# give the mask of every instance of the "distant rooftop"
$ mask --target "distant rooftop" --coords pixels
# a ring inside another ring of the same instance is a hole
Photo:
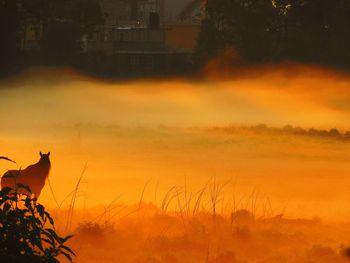
[[[177,22],[180,20],[186,19],[188,14],[190,16],[192,11],[195,11],[196,9],[200,9],[201,3],[204,1],[200,0],[164,0],[164,10],[163,8],[164,14],[164,22],[167,23]]]
[[[164,16],[165,20],[169,21],[173,21],[177,19],[182,11],[191,0],[164,0]]]

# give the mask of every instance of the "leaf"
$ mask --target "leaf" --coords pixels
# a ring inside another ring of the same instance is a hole
[[[1,156],[0,155],[0,160],[6,160],[13,163],[18,164],[16,162],[7,157]]]
[[[38,227],[42,227],[43,225],[42,221],[38,218],[34,218],[36,219],[34,220],[36,224]]]
[[[53,245],[53,241],[49,239],[45,238],[42,238],[42,242],[43,241],[51,245]]]
[[[11,209],[11,205],[9,203],[5,203],[3,207],[3,211],[7,212]]]
[[[71,262],[72,262],[72,260],[71,256],[67,253],[63,251],[60,252]]]
[[[44,206],[43,206],[39,204],[36,206],[36,208],[41,218],[43,219],[45,214],[45,210]]]
[[[0,199],[0,206],[4,203],[8,201],[10,199],[8,198],[10,197],[6,196]]]
[[[73,237],[73,235],[69,235],[61,239],[62,243],[64,243],[68,240]]]
[[[49,220],[50,224],[53,226],[54,226],[54,222],[52,218],[48,212],[45,212],[45,214]]]
[[[44,251],[43,248],[42,244],[41,239],[35,236],[33,237],[32,238],[31,236],[30,241],[33,246],[37,246],[41,251]]]
[[[66,246],[62,245],[60,248],[65,250],[69,252],[75,256],[76,256],[74,252],[73,253],[72,249]]]
[[[29,193],[33,193],[32,192],[29,186],[28,185],[20,184],[21,183],[17,184],[19,190],[20,189],[24,189],[28,191]]]
[[[9,194],[13,189],[9,187],[5,187],[1,189],[0,193],[1,197],[7,197]]]
[[[51,242],[49,243],[54,246],[55,242],[55,240],[53,236],[51,235],[52,234],[46,231],[45,232],[44,230],[42,234],[48,237]]]
[[[60,242],[61,239],[60,238],[53,229],[47,228],[45,230],[50,233],[53,238],[57,241]]]

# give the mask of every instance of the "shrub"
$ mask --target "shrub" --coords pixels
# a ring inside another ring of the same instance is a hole
[[[62,255],[66,257],[69,261],[72,261],[72,255],[76,254],[65,244],[72,236],[60,237],[57,233],[54,226],[54,221],[43,205],[37,203],[37,199],[19,193],[19,189],[30,191],[29,187],[22,185],[18,185],[18,190],[7,188],[1,189],[0,194],[0,262],[11,262],[15,263],[28,262],[59,262],[58,257]]]

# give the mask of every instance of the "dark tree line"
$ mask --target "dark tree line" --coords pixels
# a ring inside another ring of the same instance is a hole
[[[3,69],[0,71],[4,71],[6,67],[14,68],[18,59],[19,52],[20,28],[20,21],[19,12],[16,1],[4,0],[0,0],[0,62],[0,67]]]
[[[201,65],[205,64],[208,60],[217,55],[227,48],[233,48],[246,63],[269,63],[279,61],[291,61],[320,64],[346,68],[350,68],[350,0],[207,0],[206,14],[199,37],[194,60]]]
[[[91,30],[92,26],[103,23],[103,17],[98,0],[0,0],[0,34],[1,38],[0,45],[0,73],[4,74],[21,66],[21,63],[25,63],[26,57],[21,47],[25,32],[25,27],[30,23],[42,25],[41,48],[39,57],[42,63],[51,64],[69,64],[73,62],[75,57],[81,49],[81,36]]]

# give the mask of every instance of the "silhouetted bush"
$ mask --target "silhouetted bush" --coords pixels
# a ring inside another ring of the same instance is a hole
[[[20,189],[30,191],[29,187],[22,185],[18,185],[18,189],[14,190],[9,188],[3,188],[0,192],[0,262],[14,263],[27,262],[59,262],[57,257],[61,255],[65,256],[68,260],[72,261],[72,255],[75,255],[71,249],[64,244],[68,241],[72,236],[60,237],[57,233],[54,226],[54,221],[43,205],[37,203],[37,199],[19,193]]]
[[[346,139],[350,139],[350,131],[346,131],[344,135]]]
[[[340,137],[341,135],[339,131],[335,128],[333,128],[329,130],[329,135],[335,137]]]
[[[109,224],[101,224],[93,222],[84,222],[80,224],[79,224],[76,230],[76,236],[79,238],[83,239],[86,244],[94,244],[97,242],[101,242],[105,241],[107,235],[110,234],[112,235],[115,234],[114,230],[113,225]]]

